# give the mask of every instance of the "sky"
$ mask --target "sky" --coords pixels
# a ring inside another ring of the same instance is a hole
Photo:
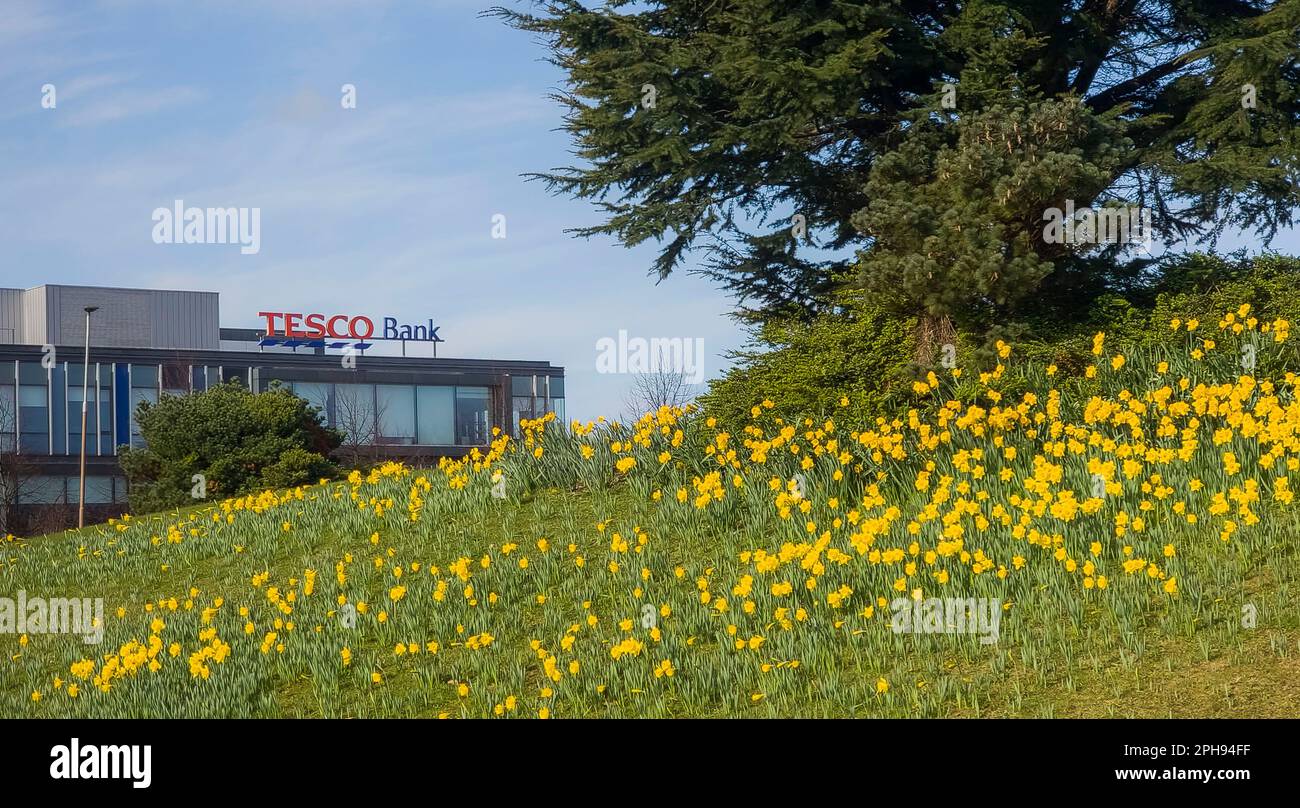
[[[597,340],[627,335],[703,340],[706,380],[726,368],[725,352],[745,345],[745,332],[728,317],[733,301],[704,280],[681,271],[661,283],[648,274],[656,245],[625,249],[609,238],[579,239],[565,230],[601,221],[591,204],[556,196],[520,175],[573,163],[557,104],[545,97],[564,80],[533,36],[478,14],[497,0],[398,2],[370,0],[231,0],[52,2],[4,0],[0,22],[0,286],[24,288],[50,283],[219,291],[223,327],[258,327],[262,310],[359,314],[440,325],[440,357],[542,360],[565,368],[567,416],[582,419],[622,414],[631,376],[597,372]],[[238,244],[156,244],[153,211],[182,199],[187,206],[261,208],[258,253],[243,255]],[[344,83],[355,86],[355,109],[342,105]],[[492,238],[496,215],[505,216],[505,238]],[[54,85],[54,108],[42,106],[47,83]]]
[[[591,204],[555,196],[520,175],[572,164],[570,138],[560,130],[560,108],[545,96],[563,84],[535,38],[478,13],[498,0],[184,0],[102,0],[50,2],[4,0],[0,29],[0,286],[25,288],[50,283],[219,291],[224,327],[258,327],[262,310],[393,316],[404,322],[436,321],[443,339],[439,356],[547,361],[566,368],[567,415],[582,419],[623,414],[631,376],[598,372],[598,340],[627,335],[703,340],[706,380],[726,369],[725,353],[744,346],[747,335],[731,320],[732,300],[704,280],[681,271],[659,284],[648,273],[656,245],[625,249],[608,238],[578,239],[564,231],[601,220]],[[155,244],[153,211],[181,199],[186,206],[260,208],[260,251],[244,255],[237,244]],[[1276,239],[1274,249],[1300,253],[1294,230]],[[357,88],[354,110],[340,104],[345,83]],[[505,216],[505,238],[493,238],[493,216]],[[1259,244],[1239,236],[1225,239],[1222,249]],[[46,84],[55,85],[55,107],[42,106]]]

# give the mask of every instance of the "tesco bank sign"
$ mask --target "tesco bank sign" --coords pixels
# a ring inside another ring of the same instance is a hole
[[[258,316],[265,319],[266,330],[258,345],[281,345],[287,347],[321,347],[340,348],[350,346],[360,349],[369,347],[369,340],[432,342],[444,342],[431,318],[424,324],[403,324],[393,317],[381,317],[382,329],[377,330],[374,320],[361,315],[281,312],[261,311]]]

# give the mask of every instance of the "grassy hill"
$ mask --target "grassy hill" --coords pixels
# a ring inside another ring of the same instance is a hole
[[[1098,347],[1094,370],[1066,379],[1053,368],[1017,363],[1008,345],[997,367],[917,382],[915,409],[872,424],[837,423],[835,413],[790,422],[758,403],[751,422],[733,434],[697,413],[665,408],[630,425],[530,423],[518,441],[499,436],[488,453],[423,472],[391,464],[343,481],[257,495],[4,545],[0,596],[104,598],[104,642],[33,631],[0,636],[0,714],[8,716],[1263,716],[1300,714],[1297,513],[1290,493],[1300,471],[1300,415],[1292,376],[1257,378],[1237,365],[1237,343],[1250,338],[1274,354],[1286,348],[1286,325],[1244,319],[1208,335],[1187,333],[1182,348],[1123,357]],[[960,599],[998,611],[996,630],[929,608]],[[899,613],[915,605],[917,619],[901,633]]]

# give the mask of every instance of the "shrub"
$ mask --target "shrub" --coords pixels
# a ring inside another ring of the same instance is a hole
[[[713,382],[702,400],[705,410],[727,424],[747,424],[751,408],[769,400],[781,412],[815,415],[834,411],[844,414],[875,416],[888,411],[895,397],[907,391],[915,348],[916,320],[896,318],[861,298],[846,302],[839,312],[821,315],[809,323],[795,321],[771,322],[762,327],[755,349],[732,355],[740,361],[727,375]],[[845,395],[851,402],[847,412],[838,405]]]
[[[136,413],[146,447],[120,449],[120,461],[130,483],[129,505],[136,513],[192,505],[196,498],[232,496],[261,488],[292,486],[334,476],[338,472],[327,456],[341,444],[341,435],[323,425],[318,411],[283,387],[275,387],[265,393],[251,393],[235,382],[182,396],[164,395],[157,404],[142,403]]]

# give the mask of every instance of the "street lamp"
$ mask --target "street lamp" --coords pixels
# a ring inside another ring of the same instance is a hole
[[[81,425],[78,526],[79,530],[84,527],[86,480],[86,440],[88,393],[89,352],[90,340],[90,315],[98,310],[98,306],[89,306],[84,309],[86,315],[85,332],[85,349],[83,361],[83,387]]]

